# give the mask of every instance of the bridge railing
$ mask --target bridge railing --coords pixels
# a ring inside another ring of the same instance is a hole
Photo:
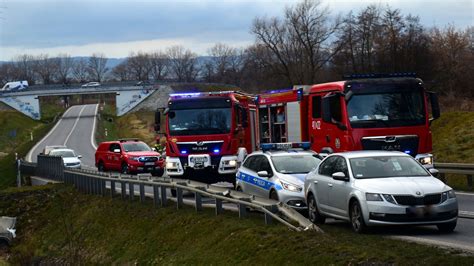
[[[231,189],[188,180],[159,177],[154,177],[148,174],[136,175],[124,175],[116,173],[107,173],[81,169],[73,169],[65,168],[60,157],[39,155],[37,164],[21,162],[21,171],[30,172],[32,168],[36,168],[34,172],[36,176],[72,185],[82,193],[115,197],[120,197],[125,200],[134,201],[138,197],[141,202],[145,202],[147,197],[152,199],[156,207],[169,205],[167,191],[169,189],[176,191],[175,205],[177,209],[182,208],[185,200],[183,192],[188,192],[194,194],[194,199],[187,204],[192,203],[197,211],[201,211],[203,207],[213,207],[217,216],[224,210],[231,208],[222,203],[232,203],[236,206],[240,218],[247,217],[249,208],[262,213],[266,224],[270,224],[274,221],[279,222],[296,231],[314,230],[319,232],[323,231],[302,215],[285,204],[270,199],[260,198]],[[212,198],[211,203],[203,201],[203,197]]]

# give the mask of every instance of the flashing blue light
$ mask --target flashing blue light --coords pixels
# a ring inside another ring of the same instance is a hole
[[[189,93],[178,93],[170,94],[170,97],[194,97],[202,95],[200,92],[196,92],[192,93],[191,92]]]
[[[182,154],[187,154],[187,151],[186,150],[182,150],[181,153]]]
[[[215,153],[219,153],[221,151],[218,149],[214,149],[213,152]]]
[[[409,154],[411,154],[411,151],[409,150],[405,150],[404,153]]]
[[[261,144],[261,148],[263,151],[274,150],[288,150],[298,148],[302,148],[300,149],[306,150],[310,149],[311,145],[310,142],[304,142],[294,143],[288,142],[290,143],[263,143]]]

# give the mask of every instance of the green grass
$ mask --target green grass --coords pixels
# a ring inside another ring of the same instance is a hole
[[[115,107],[111,105],[107,105],[100,113],[100,119],[98,122],[96,136],[97,142],[116,140],[120,138],[138,138],[152,146],[155,144],[155,133],[153,128],[154,122],[154,112],[148,111],[143,111],[132,113],[119,117],[115,116]],[[105,136],[105,131],[107,128],[107,136]]]
[[[438,120],[434,121],[431,127],[433,136],[433,153],[435,157],[435,162],[464,163],[474,163],[474,112],[445,112]],[[467,186],[467,181],[465,175],[447,175],[447,180],[448,184],[457,189],[474,191],[474,189]]]
[[[190,206],[176,211],[174,205],[164,208],[155,209],[150,202],[143,204],[104,197],[79,194],[71,188],[60,185],[50,185],[44,188],[11,189],[0,193],[0,215],[9,215],[18,217],[17,229],[18,237],[11,248],[9,262],[13,264],[29,264],[33,262],[69,264],[223,264],[299,264],[303,265],[324,264],[393,264],[472,265],[474,257],[459,253],[422,245],[384,238],[379,235],[356,235],[346,226],[324,226],[325,234],[318,234],[314,232],[294,232],[281,225],[265,226],[262,218],[257,213],[246,219],[238,219],[237,213],[226,213],[216,217],[211,209],[196,213]]]

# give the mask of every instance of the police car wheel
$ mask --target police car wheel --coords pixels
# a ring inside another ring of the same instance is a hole
[[[278,195],[276,191],[274,190],[273,189],[270,193],[270,199],[272,199],[278,201],[279,201]]]
[[[320,213],[317,207],[317,204],[315,199],[313,195],[311,193],[308,198],[308,217],[310,221],[316,224],[324,224],[325,222],[326,217],[325,217],[321,214]]]

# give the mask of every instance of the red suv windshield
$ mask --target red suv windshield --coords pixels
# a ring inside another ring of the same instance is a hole
[[[135,142],[131,143],[124,143],[123,146],[125,152],[134,152],[147,151],[151,151],[151,148],[146,144],[142,142]]]

